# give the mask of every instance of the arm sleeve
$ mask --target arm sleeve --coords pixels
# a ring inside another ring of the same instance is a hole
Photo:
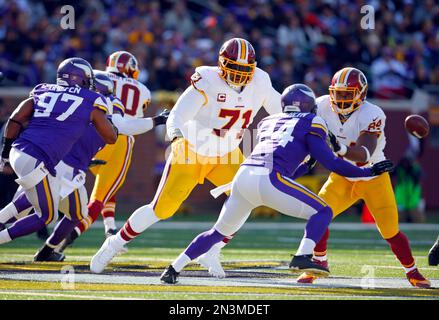
[[[182,134],[185,131],[183,130],[185,123],[194,118],[200,109],[205,105],[206,101],[206,97],[198,90],[193,86],[189,86],[183,93],[179,98],[170,113],[166,124],[167,128],[167,133],[171,140],[176,136],[176,132],[180,131]]]
[[[113,114],[111,118],[114,125],[118,130],[120,134],[129,135],[137,135],[145,133],[153,128],[153,120],[150,118],[140,118],[134,119],[121,117],[123,116],[119,114]]]
[[[326,143],[324,139],[319,136],[311,134],[307,134],[306,139],[307,145],[310,151],[311,156],[315,158],[319,162],[327,169],[340,175],[348,177],[365,177],[372,176],[372,171],[368,168],[363,169],[355,166],[343,160],[336,157],[332,152],[329,147]]]

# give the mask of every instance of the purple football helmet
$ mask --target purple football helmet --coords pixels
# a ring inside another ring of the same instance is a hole
[[[311,88],[303,84],[293,84],[284,90],[281,96],[281,103],[283,112],[295,112],[316,113],[316,107],[315,94]]]
[[[82,88],[93,89],[94,85],[94,79],[93,70],[89,62],[84,59],[75,57],[66,59],[59,64],[57,71],[57,84],[63,86],[78,86]]]
[[[114,94],[114,84],[110,77],[109,77],[107,73],[99,70],[93,70],[94,74],[94,77],[95,91],[105,96],[109,95]]]

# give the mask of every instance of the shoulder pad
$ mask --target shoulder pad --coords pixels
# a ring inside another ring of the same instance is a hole
[[[114,96],[110,96],[110,98],[113,108],[113,113],[118,112],[124,115],[125,111],[125,108],[121,100]]]
[[[196,90],[201,91],[207,91],[210,85],[210,80],[212,76],[218,76],[218,74],[215,70],[215,67],[213,67],[201,66],[196,68],[194,73],[191,77],[191,84]]]
[[[111,108],[109,108],[109,101],[103,96],[98,94],[98,95],[94,101],[93,103],[93,107],[101,110],[108,114],[111,114]]]
[[[320,136],[324,139],[325,139],[328,133],[327,125],[325,120],[319,116],[314,116],[314,118],[312,118],[310,133],[319,135]]]

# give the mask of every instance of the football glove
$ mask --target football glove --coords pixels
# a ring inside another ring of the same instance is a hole
[[[9,163],[9,159],[0,157],[0,172],[3,172],[4,168],[7,163]]]
[[[308,172],[312,170],[316,164],[317,160],[312,157],[310,157],[306,162],[306,163],[308,167]]]
[[[105,165],[107,162],[104,160],[96,159],[92,159],[89,163],[89,168],[90,168],[100,165]]]
[[[166,122],[170,113],[170,111],[166,109],[165,109],[157,116],[152,117],[153,123],[154,121],[154,126],[156,126],[166,124]]]
[[[347,151],[347,147],[343,144],[340,143],[337,138],[333,133],[329,131],[328,134],[327,139],[330,147],[333,151],[335,153],[341,156],[343,156],[345,155]]]
[[[386,172],[390,172],[394,170],[394,166],[392,162],[389,160],[385,160],[374,164],[371,168],[372,173],[374,176],[381,175],[381,174]]]

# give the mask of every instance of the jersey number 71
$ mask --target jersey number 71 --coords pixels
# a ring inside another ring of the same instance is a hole
[[[213,133],[220,137],[224,137],[228,130],[230,130],[233,126],[241,117],[244,120],[243,124],[241,128],[241,131],[237,134],[236,139],[240,139],[251,120],[252,110],[248,110],[242,113],[242,116],[241,116],[241,110],[237,109],[221,109],[219,113],[219,117],[224,118],[230,118],[229,120],[222,128],[218,129],[214,128]]]

